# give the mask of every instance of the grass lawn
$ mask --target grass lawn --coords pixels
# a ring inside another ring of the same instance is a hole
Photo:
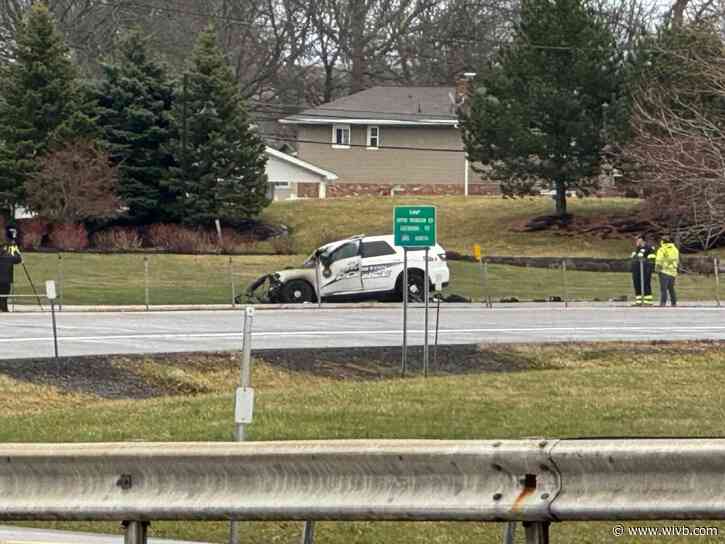
[[[485,300],[490,296],[494,302],[504,297],[515,297],[521,301],[538,300],[547,300],[551,297],[560,297],[572,301],[606,301],[614,297],[627,296],[630,301],[635,297],[630,274],[626,273],[571,271],[566,271],[566,285],[562,269],[544,269],[497,265],[488,265],[486,276],[482,264],[460,261],[450,261],[449,265],[452,279],[448,292],[462,294],[476,301]],[[716,284],[714,276],[688,275],[679,275],[676,285],[678,297],[682,300],[712,301],[716,299]],[[655,274],[652,278],[652,287],[655,303],[659,298],[659,284]],[[718,293],[721,299],[725,301],[725,285],[721,284]]]
[[[520,199],[444,197],[402,197],[295,201],[274,203],[264,213],[263,220],[289,225],[297,255],[275,255],[201,256],[158,254],[65,254],[25,253],[26,265],[36,286],[42,287],[45,280],[63,278],[63,303],[68,304],[145,304],[144,257],[148,259],[150,304],[231,304],[233,290],[237,293],[262,274],[286,267],[299,265],[311,249],[321,242],[361,233],[374,234],[390,232],[394,204],[427,203],[438,205],[439,241],[447,249],[470,254],[473,243],[481,243],[483,255],[577,256],[627,257],[631,250],[630,241],[620,239],[602,240],[585,236],[563,236],[552,232],[520,233],[510,229],[528,218],[549,212],[552,204],[545,198]],[[498,266],[489,267],[488,287],[483,288],[480,267],[471,263],[451,262],[452,279],[449,291],[477,300],[489,295],[495,298],[510,296],[526,299],[564,296],[563,281],[560,271]],[[568,272],[568,296],[584,300],[605,299],[631,293],[628,274]],[[630,199],[571,199],[572,213],[582,216],[623,215],[638,203]],[[684,277],[679,280],[682,299],[714,299],[713,278]],[[28,294],[32,291],[23,271],[19,266],[16,270],[17,293]]]
[[[236,256],[148,254],[150,304],[230,304],[232,300],[232,277],[234,282],[236,293],[263,273],[298,264],[303,260],[300,256],[250,255]],[[25,263],[33,281],[38,289],[42,291],[45,280],[53,279],[59,282],[62,269],[63,303],[68,304],[102,305],[107,304],[145,304],[144,254],[63,254],[61,261],[56,254],[40,253],[25,253]],[[33,293],[21,267],[15,267],[16,292],[27,294]]]
[[[298,371],[287,371],[257,358],[252,379],[258,395],[254,423],[249,428],[250,440],[369,438],[481,439],[494,438],[551,437],[720,436],[725,415],[720,380],[725,367],[725,350],[717,343],[686,343],[678,344],[613,344],[486,347],[465,374],[400,379],[387,375],[375,380],[345,379]],[[237,372],[233,356],[212,365],[174,364],[151,359],[136,365],[124,364],[153,384],[163,384],[167,391],[187,394],[140,400],[103,400],[90,393],[69,393],[54,386],[32,385],[6,377],[0,380],[0,440],[7,442],[152,440],[157,441],[223,441],[232,439],[232,394]],[[454,523],[321,523],[318,528],[318,543],[438,542],[445,543],[500,543],[502,527],[492,524]],[[157,523],[152,526],[154,535],[225,542],[228,527],[222,523]],[[555,524],[551,541],[612,543],[611,524],[601,523]],[[244,523],[243,542],[296,542],[299,538],[299,523]],[[77,529],[117,532],[117,524],[54,524]],[[504,359],[515,372],[488,372]],[[623,537],[622,542],[647,542]],[[713,524],[691,522],[689,526]]]
[[[510,229],[533,217],[554,212],[550,198],[503,199],[499,197],[445,197],[415,197],[336,199],[277,202],[266,209],[262,216],[264,221],[287,224],[301,253],[308,253],[322,242],[362,233],[370,235],[392,233],[393,206],[413,204],[429,204],[437,206],[438,241],[447,249],[470,254],[472,245],[476,243],[481,244],[483,255],[574,256],[591,256],[616,257],[631,252],[629,240],[601,240],[597,238],[561,236],[549,231],[527,233],[515,232]],[[618,198],[590,198],[586,199],[571,199],[569,203],[571,213],[581,217],[602,216],[614,217],[626,215],[634,210],[638,204],[638,200]]]

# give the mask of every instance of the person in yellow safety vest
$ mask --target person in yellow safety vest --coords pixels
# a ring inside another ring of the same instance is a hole
[[[655,271],[659,274],[660,290],[660,306],[665,306],[669,297],[672,306],[677,306],[677,299],[675,289],[675,283],[678,272],[679,260],[679,251],[668,236],[664,235],[660,239],[660,243],[656,253],[655,264]]]
[[[632,278],[635,294],[635,306],[652,306],[653,300],[651,286],[651,277],[654,269],[655,257],[655,247],[642,236],[638,236],[635,240],[636,247],[631,256],[631,270]]]

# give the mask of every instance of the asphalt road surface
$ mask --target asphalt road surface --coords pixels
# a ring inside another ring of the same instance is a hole
[[[490,309],[477,305],[456,305],[441,306],[439,340],[440,344],[556,342],[566,341],[725,340],[725,309],[709,307],[626,308],[609,306],[565,308],[547,305],[520,306]],[[242,311],[104,312],[65,312],[58,314],[59,354],[63,356],[96,354],[149,353],[233,350],[241,347]],[[394,306],[382,308],[361,308],[258,310],[254,318],[253,349],[382,346],[395,346],[401,344],[402,310]],[[0,314],[0,359],[53,356],[53,341],[50,315],[38,313]],[[423,308],[411,308],[409,315],[409,345],[423,344]],[[435,307],[430,313],[430,342],[434,342]]]

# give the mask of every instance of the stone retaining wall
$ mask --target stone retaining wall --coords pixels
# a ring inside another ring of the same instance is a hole
[[[398,185],[390,184],[364,183],[332,183],[327,186],[327,197],[379,196],[404,195],[463,195],[465,190],[462,184],[402,184]],[[469,188],[469,195],[497,195],[501,193],[496,183],[470,183]]]

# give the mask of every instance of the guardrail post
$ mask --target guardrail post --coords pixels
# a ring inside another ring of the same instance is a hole
[[[523,524],[525,531],[525,540],[526,544],[549,544],[549,530],[550,522],[524,522]]]
[[[229,280],[231,288],[231,292],[232,308],[236,308],[236,294],[234,281],[233,274],[233,261],[232,256],[229,256],[228,264],[228,268]]]
[[[719,275],[720,261],[718,257],[714,257],[713,260],[714,269],[715,285],[715,292],[717,307],[721,307],[720,294],[720,280]]]
[[[59,306],[59,311],[62,311],[63,307],[64,276],[63,265],[63,258],[61,253],[58,253],[58,271],[57,278],[58,284]]]
[[[515,544],[515,535],[517,522],[509,522],[504,525],[503,540],[503,544]]]
[[[303,535],[302,533],[301,544],[314,544],[315,528],[315,521],[306,521],[304,524]]]
[[[149,264],[148,256],[144,256],[144,275],[145,297],[145,305],[146,311],[149,311]]]
[[[124,521],[122,525],[125,529],[124,544],[147,544],[148,541],[147,536],[149,522],[141,521]]]

